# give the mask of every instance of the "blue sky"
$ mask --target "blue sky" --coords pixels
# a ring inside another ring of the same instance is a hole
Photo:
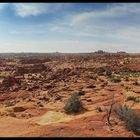
[[[115,52],[117,51],[136,52],[140,52],[140,3],[9,3],[0,3],[0,52],[57,52],[93,52],[101,49],[105,51]]]

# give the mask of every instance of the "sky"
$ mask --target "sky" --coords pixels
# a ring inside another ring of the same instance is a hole
[[[131,53],[140,53],[140,3],[0,3],[0,52],[55,52],[70,53],[89,52],[93,52],[98,50],[102,50],[106,51],[111,52],[123,51]]]

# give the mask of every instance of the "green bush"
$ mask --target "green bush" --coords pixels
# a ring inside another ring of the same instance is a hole
[[[83,110],[83,105],[80,99],[80,98],[77,93],[74,93],[67,101],[64,107],[65,112],[68,112],[66,113],[71,112],[76,112],[74,113],[79,112]]]
[[[5,107],[15,106],[13,105],[15,104],[9,101],[6,101],[5,103]]]
[[[77,92],[78,96],[82,96],[85,95],[85,91],[81,91],[83,90],[79,91],[78,94]]]
[[[136,101],[136,97],[132,96],[128,96],[127,99],[127,101],[133,100],[131,101]]]
[[[112,71],[108,69],[107,71],[106,69],[106,76],[111,76],[112,75]]]
[[[118,76],[110,76],[110,80],[114,83],[118,83],[121,82],[121,78]]]
[[[139,135],[140,135],[140,116],[133,111],[132,109],[127,107],[128,106],[123,106],[122,108],[122,106],[119,108],[117,108],[114,110],[121,120],[124,121],[125,126],[127,130],[132,131],[136,134]]]

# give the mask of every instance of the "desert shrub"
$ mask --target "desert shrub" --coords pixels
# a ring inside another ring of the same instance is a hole
[[[81,96],[85,95],[85,91],[82,91],[82,90],[77,93],[80,97]]]
[[[139,72],[135,71],[130,71],[126,73],[128,76],[132,76],[135,77],[140,76],[140,72],[138,71]]]
[[[133,131],[135,134],[140,135],[140,115],[139,115],[132,110],[133,109],[126,107],[128,106],[122,106],[124,107],[120,106],[122,107],[117,108],[114,110],[121,120],[124,121],[125,126],[128,131]]]
[[[132,96],[128,96],[127,99],[127,101],[133,100],[131,101],[136,101],[136,97]]]
[[[110,79],[112,82],[117,83],[121,82],[121,78],[118,76],[111,76]]]
[[[14,105],[14,103],[9,101],[6,101],[5,103],[5,107],[15,106]]]
[[[83,105],[78,94],[76,93],[72,94],[71,96],[67,101],[64,107],[65,112],[79,112],[83,110]]]
[[[111,76],[112,75],[112,71],[110,70],[106,70],[106,76]]]

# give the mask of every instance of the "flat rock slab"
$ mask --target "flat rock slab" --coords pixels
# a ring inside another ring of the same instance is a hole
[[[42,116],[41,117],[37,123],[37,124],[44,125],[52,123],[63,122],[64,122],[68,121],[72,119],[71,117],[63,113],[59,112],[52,111],[48,111],[47,113]]]

